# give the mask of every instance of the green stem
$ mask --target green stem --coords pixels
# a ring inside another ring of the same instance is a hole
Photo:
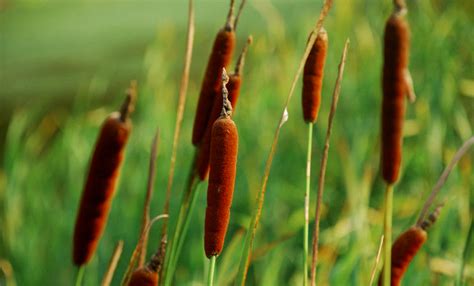
[[[455,284],[460,286],[464,285],[464,278],[465,264],[469,254],[471,253],[470,246],[472,245],[471,242],[473,238],[474,228],[474,218],[471,218],[470,229],[469,227],[468,235],[466,239],[463,251],[463,254],[460,267],[459,269],[458,278],[458,282]]]
[[[207,285],[209,286],[213,286],[214,274],[215,270],[216,258],[218,256],[212,256],[210,259],[209,271],[208,276],[208,281]]]
[[[172,277],[175,270],[176,264],[180,254],[185,238],[189,224],[191,216],[190,215],[193,210],[197,196],[197,188],[200,184],[195,172],[193,171],[190,176],[186,190],[183,196],[176,227],[173,237],[171,246],[170,248],[171,250],[168,257],[165,278],[165,285],[171,285]],[[194,163],[192,169],[194,171]]]
[[[304,250],[303,259],[303,285],[306,286],[308,285],[308,247],[309,225],[309,213],[310,191],[311,171],[312,137],[313,124],[311,121],[308,125],[308,137],[307,154],[306,177],[306,188],[304,200],[304,241],[303,246]]]
[[[383,286],[390,286],[391,280],[391,257],[392,235],[392,222],[393,200],[393,184],[386,184],[385,201],[385,209],[384,207],[385,212],[384,219],[384,260],[383,281]]]
[[[81,286],[82,284],[83,279],[84,275],[85,266],[83,265],[82,265],[78,268],[78,272],[77,272],[75,285],[77,286]]]
[[[173,271],[174,271],[184,244],[189,227],[192,216],[193,211],[196,203],[199,191],[199,186],[201,186],[200,181],[199,181],[194,187],[191,199],[188,210],[184,218],[184,222],[183,226],[182,231],[177,241],[176,253],[175,254],[173,258],[172,265],[172,267]]]

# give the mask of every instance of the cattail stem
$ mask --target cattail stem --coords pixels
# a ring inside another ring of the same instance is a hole
[[[244,6],[246,2],[246,0],[242,0],[237,13],[235,17],[234,23],[233,24],[234,30],[236,30],[238,22],[239,19]]]
[[[175,254],[173,258],[172,264],[172,268],[174,272],[174,270],[178,261],[183,246],[185,241],[187,232],[188,232],[189,226],[192,216],[193,211],[195,206],[199,191],[199,187],[203,185],[198,181],[193,187],[193,192],[192,192],[188,206],[188,211],[185,213],[182,226],[182,230],[180,236],[178,237]]]
[[[384,243],[384,236],[382,235],[380,239],[379,247],[377,253],[375,260],[374,266],[373,267],[369,284],[369,286],[372,286],[375,279],[375,277],[380,259]]]
[[[319,231],[321,215],[321,209],[323,197],[326,170],[330,144],[330,138],[332,130],[333,122],[337,107],[339,98],[342,79],[344,71],[347,53],[349,45],[349,39],[347,39],[345,43],[338,69],[338,73],[333,93],[331,106],[329,115],[324,147],[319,175],[319,179],[315,213],[315,222],[312,243],[312,251],[311,274],[311,285],[316,286],[316,270],[318,255],[319,235]]]
[[[445,169],[435,185],[432,190],[429,197],[423,206],[417,221],[417,225],[420,225],[424,220],[437,195],[446,181],[449,175],[455,166],[459,161],[467,152],[474,144],[474,136],[465,141],[460,149],[456,153],[453,158]]]
[[[184,113],[185,108],[191,63],[195,28],[194,25],[194,11],[193,0],[189,0],[188,16],[187,37],[184,66],[181,81],[179,92],[177,112],[173,139],[168,180],[164,209],[163,213],[169,214],[169,203],[171,196],[171,192],[173,183],[177,153],[180,134]],[[167,235],[168,227],[168,220],[166,220],[163,225],[162,230],[162,236]]]
[[[460,265],[457,282],[456,285],[460,285],[458,286],[464,285],[464,281],[465,265],[468,258],[472,250],[472,242],[474,234],[474,219],[472,216],[470,226],[466,240],[463,251],[463,254],[462,259]]]
[[[82,285],[83,277],[84,277],[85,265],[81,265],[78,269],[78,273],[77,271],[75,286],[80,286]]]
[[[303,257],[303,284],[304,286],[308,285],[308,247],[309,225],[309,213],[310,191],[311,172],[312,138],[313,124],[311,121],[308,125],[308,140],[307,153],[306,176],[306,189],[304,199],[304,242],[303,246],[304,250]]]
[[[135,101],[137,96],[137,80],[132,80],[126,94],[126,98],[122,105],[120,109],[120,121],[125,122],[126,122],[129,116],[134,110]]]
[[[156,162],[158,150],[159,142],[159,129],[157,128],[156,132],[152,141],[150,157],[149,162],[149,169],[147,185],[147,189],[145,198],[143,210],[142,225],[141,232],[143,232],[150,220],[150,208],[156,175]],[[138,267],[144,266],[146,258],[147,253],[148,237],[148,233],[145,231],[144,236],[143,243],[142,243],[139,256]]]
[[[180,244],[182,245],[187,228],[186,221],[189,223],[189,213],[191,212],[191,208],[194,206],[195,200],[197,196],[197,188],[199,184],[197,173],[195,171],[196,157],[196,153],[193,160],[184,193],[182,198],[179,212],[178,216],[175,230],[173,236],[170,241],[169,246],[170,251],[166,258],[165,270],[164,285],[170,285],[172,277],[172,275],[174,272],[177,260],[179,256],[181,249]]]
[[[209,286],[213,286],[214,274],[215,270],[216,258],[218,256],[213,256],[208,260],[210,260],[208,276],[208,281],[207,285]]]
[[[111,284],[114,274],[122,253],[124,243],[123,240],[119,240],[115,248],[112,256],[109,262],[109,264],[106,272],[101,283],[101,286],[108,286]]]
[[[392,222],[393,200],[393,184],[387,184],[385,193],[384,220],[384,259],[383,282],[383,286],[390,286],[391,276],[391,259],[392,237]]]

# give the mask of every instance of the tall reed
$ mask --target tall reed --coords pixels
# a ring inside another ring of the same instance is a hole
[[[392,222],[393,188],[399,176],[402,155],[403,125],[405,113],[405,96],[408,90],[407,87],[406,76],[408,69],[409,45],[409,27],[404,17],[407,11],[404,1],[394,0],[394,11],[386,23],[384,37],[383,73],[382,80],[383,95],[382,108],[382,139],[381,154],[382,176],[386,184],[384,211],[384,237],[385,241],[384,250],[384,265],[391,265]],[[388,286],[390,282],[390,269],[386,268],[384,279],[384,286]]]
[[[321,96],[324,68],[328,45],[328,39],[326,30],[322,27],[316,39],[304,66],[302,96],[303,119],[308,123],[308,142],[307,153],[306,176],[306,189],[304,197],[304,230],[303,253],[303,285],[306,286],[308,283],[308,256],[309,216],[310,189],[311,175],[312,141],[313,124],[317,121],[321,100]]]

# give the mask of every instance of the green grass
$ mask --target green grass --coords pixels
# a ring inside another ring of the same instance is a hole
[[[104,117],[119,106],[130,78],[139,79],[140,92],[125,163],[106,229],[95,257],[85,272],[85,285],[97,285],[101,279],[116,242],[121,238],[126,242],[117,273],[122,274],[138,238],[145,192],[150,142],[157,124],[161,131],[157,181],[151,208],[152,216],[160,213],[165,195],[179,84],[183,62],[187,8],[184,0],[172,5],[170,1],[84,1],[61,4],[57,1],[9,1],[0,15],[0,161],[0,256],[12,263],[18,285],[72,285],[76,271],[70,262],[73,225],[86,170],[98,129]],[[390,12],[391,1],[358,1],[336,1],[324,25],[329,35],[329,49],[320,118],[314,129],[312,186],[316,185],[332,90],[344,41],[349,36],[351,43],[331,143],[322,216],[318,280],[321,285],[367,285],[377,250],[383,223],[382,204],[384,188],[378,173],[381,59],[381,43],[384,23]],[[418,98],[416,104],[408,106],[402,175],[394,194],[393,237],[413,223],[424,199],[455,151],[472,133],[474,126],[473,91],[461,85],[467,80],[474,81],[474,56],[473,5],[466,1],[408,1],[412,38],[410,66]],[[240,229],[248,225],[274,131],[306,40],[321,7],[321,1],[272,2],[273,10],[260,1],[249,1],[239,24],[238,51],[250,33],[255,37],[246,61],[242,91],[234,118],[239,130],[240,140],[236,186],[226,246],[216,265],[216,286],[235,274],[244,240]],[[284,236],[291,235],[252,263],[247,281],[249,285],[302,285],[302,249],[306,155],[306,125],[302,118],[298,88],[289,108],[289,120],[283,128],[273,165],[255,247],[258,252]],[[430,262],[437,257],[459,265],[473,210],[474,158],[471,152],[452,173],[441,195],[447,202],[439,220],[429,232],[429,239],[408,270],[404,280],[407,285],[445,285],[455,283],[457,270],[449,275],[433,272]],[[179,203],[194,150],[190,142],[191,127],[204,67],[215,34],[225,21],[227,3],[214,1],[196,1],[196,35],[188,98],[177,162],[176,174],[172,197],[170,226],[174,226]],[[203,246],[205,195],[201,191],[177,270],[175,285],[203,284],[207,267]],[[149,250],[154,251],[160,243],[159,226],[151,230]],[[473,256],[466,258],[466,267],[472,269]],[[314,206],[315,191],[313,187],[310,206]],[[122,276],[115,275],[114,286]]]

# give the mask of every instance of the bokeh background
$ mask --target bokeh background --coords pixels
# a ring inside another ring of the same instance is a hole
[[[163,206],[175,120],[178,92],[184,57],[188,1],[130,0],[85,1],[31,0],[0,0],[0,256],[2,267],[11,264],[17,285],[72,285],[76,272],[71,261],[72,230],[90,155],[100,125],[105,116],[121,104],[129,80],[138,79],[139,98],[133,118],[134,127],[108,224],[95,256],[86,270],[85,285],[98,285],[115,244],[120,238],[126,242],[114,282],[117,286],[138,237],[145,192],[150,144],[156,127],[161,131],[156,184],[151,214],[159,214]],[[379,176],[379,121],[381,97],[381,47],[384,23],[392,8],[391,1],[336,0],[325,22],[329,37],[329,51],[326,65],[321,112],[314,133],[311,213],[314,213],[314,199],[331,95],[344,42],[348,36],[351,42],[330,149],[322,221],[321,259],[318,268],[320,285],[368,285],[382,229],[383,184]],[[405,128],[403,172],[395,191],[394,212],[394,236],[412,224],[430,190],[458,147],[474,132],[474,2],[470,0],[454,1],[427,1],[407,1],[412,35],[410,66],[418,98],[415,104],[408,106]],[[249,0],[242,14],[237,33],[239,52],[249,34],[255,37],[246,61],[242,93],[234,118],[240,133],[238,170],[231,221],[224,251],[217,264],[217,286],[230,284],[236,272],[242,249],[244,232],[255,203],[271,141],[308,35],[319,13],[322,1],[287,1]],[[262,219],[258,230],[254,259],[249,275],[248,285],[302,285],[303,206],[307,128],[301,117],[300,83],[289,109],[289,120],[283,128],[269,181]],[[440,196],[446,203],[439,220],[429,232],[429,239],[412,263],[404,280],[406,285],[455,285],[473,210],[473,152],[454,169]],[[229,1],[199,1],[195,2],[196,30],[188,96],[179,149],[171,210],[173,224],[194,149],[190,142],[191,127],[202,77],[215,34],[225,21]],[[188,237],[179,264],[174,285],[203,285],[207,264],[203,250],[203,229],[205,193],[202,188]],[[474,283],[473,255],[465,252],[468,283]],[[149,252],[158,247],[160,226],[151,230]],[[5,283],[5,276],[0,273],[0,284]]]

